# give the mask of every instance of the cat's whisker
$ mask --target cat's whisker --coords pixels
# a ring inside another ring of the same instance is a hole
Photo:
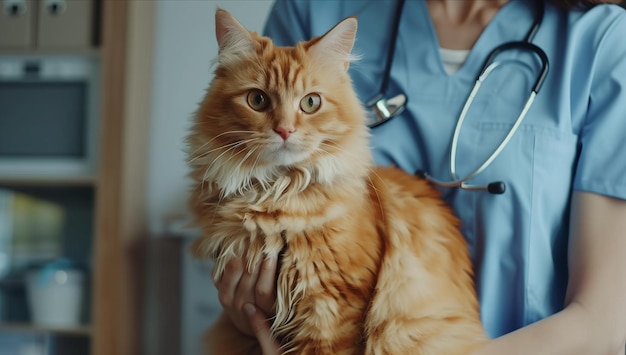
[[[189,156],[193,157],[192,160],[196,159],[198,157],[194,157],[198,152],[202,150],[208,145],[212,143],[217,139],[228,134],[248,134],[252,135],[257,132],[252,131],[232,130],[233,131],[229,131],[223,132],[217,135],[203,144],[199,147],[193,151],[188,153]],[[203,155],[205,154],[200,154]]]
[[[210,175],[211,169],[216,162],[220,160],[222,156],[223,156],[230,151],[232,151],[244,143],[242,143],[231,146],[212,160],[210,164],[206,167],[205,172],[203,176],[203,180],[205,181],[207,180],[209,175]]]
[[[245,155],[244,157],[237,167],[238,168],[240,168],[243,161],[248,158],[246,158],[250,151],[250,149],[244,149],[239,151],[227,158],[224,162],[225,163],[230,161],[239,155],[243,153],[246,153],[246,157]],[[256,150],[258,145],[256,145],[253,147],[255,151]],[[250,147],[245,147],[248,148]]]
[[[212,149],[206,152],[205,154],[209,154],[213,152],[218,151],[221,149],[234,148],[236,148],[242,145],[244,145],[253,141],[255,140],[253,139],[249,139],[247,140],[234,142],[218,147]]]
[[[237,142],[233,143],[231,143],[228,145],[221,146],[207,151],[202,152],[202,153],[195,156],[187,161],[191,164],[196,162],[197,160],[205,157],[211,153],[218,150],[228,148],[233,145],[240,144]]]
[[[229,131],[225,131],[221,133],[214,136],[213,138],[209,140],[209,143],[223,136],[230,134],[254,134],[258,132],[251,130],[231,130]]]
[[[257,155],[253,163],[252,164],[251,168],[249,171],[249,179],[252,180],[253,176],[253,174],[256,170],[261,157],[261,154],[257,154]],[[257,180],[263,189],[267,189],[267,182],[263,179],[259,179],[261,180]]]
[[[251,172],[255,170],[260,160],[261,154],[257,154],[255,159],[254,162],[253,162],[250,170]]]
[[[241,140],[229,143],[228,144],[216,147],[207,151],[205,151],[189,160],[190,164],[191,163],[200,158],[204,157],[209,154],[215,151],[217,151],[221,149],[225,149],[231,147],[243,144],[246,144],[253,141],[258,138],[252,138],[245,140]]]
[[[190,157],[194,157],[199,151],[203,150],[206,146],[210,144],[210,140],[209,142],[206,142],[199,147],[194,150],[195,151],[189,152],[188,151],[188,156]],[[188,161],[190,161],[196,158],[193,158]]]
[[[254,141],[258,138],[253,138],[246,140],[242,141],[238,141],[237,144],[232,145],[227,149],[223,152],[221,153],[215,158],[213,160],[207,167],[205,170],[205,174],[203,175],[203,179],[206,180],[214,164],[218,161],[227,153],[241,146]],[[238,154],[245,151],[246,150],[242,150],[233,155],[226,160],[227,161],[233,158]]]
[[[252,154],[257,151],[258,147],[259,146],[256,146],[251,149],[250,149],[239,163],[235,169],[235,170],[239,170],[244,163],[249,159]],[[251,177],[249,175],[246,179],[247,181],[243,184],[245,185],[249,185]],[[250,169],[248,169],[249,172],[253,171]]]
[[[200,147],[198,148],[194,151],[189,153],[189,155],[192,155],[196,153],[207,145],[211,144],[213,141],[225,135],[230,134],[253,134],[257,132],[253,131],[233,130],[229,131],[226,131],[219,134],[209,140]]]

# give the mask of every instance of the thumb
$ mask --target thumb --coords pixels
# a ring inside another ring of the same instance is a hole
[[[269,323],[266,316],[258,307],[251,303],[246,303],[243,308],[254,334],[258,341],[262,351],[263,355],[276,355],[281,354],[280,349],[280,345],[274,338],[271,332]]]

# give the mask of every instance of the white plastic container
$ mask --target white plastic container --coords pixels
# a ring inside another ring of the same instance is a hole
[[[58,267],[53,264],[38,271],[28,272],[26,281],[29,304],[33,323],[39,325],[59,327],[74,327],[80,325],[81,313],[83,299],[84,281],[84,276],[81,271],[69,268]]]

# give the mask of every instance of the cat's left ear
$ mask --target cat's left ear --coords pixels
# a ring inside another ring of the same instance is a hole
[[[338,63],[343,66],[340,68],[347,72],[350,62],[353,58],[351,52],[355,41],[357,29],[357,19],[354,17],[349,17],[340,22],[325,34],[315,41],[308,50],[310,54],[318,60],[327,62],[330,64]]]

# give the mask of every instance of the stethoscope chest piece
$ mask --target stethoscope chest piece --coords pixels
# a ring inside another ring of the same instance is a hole
[[[370,114],[368,118],[369,122],[367,124],[371,129],[386,122],[390,119],[399,114],[404,110],[407,99],[406,95],[400,94],[388,99],[381,94],[379,94],[365,104],[371,109],[373,114]]]

